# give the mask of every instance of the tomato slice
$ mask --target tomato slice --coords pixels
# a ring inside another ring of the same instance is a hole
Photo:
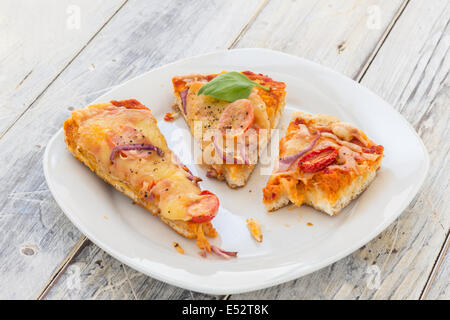
[[[191,221],[196,223],[200,223],[209,221],[213,219],[217,213],[219,205],[219,201],[216,195],[206,190],[199,194],[202,195],[207,196],[202,198],[188,206],[187,212],[191,217]]]
[[[242,134],[250,128],[254,121],[254,109],[252,103],[247,99],[241,99],[235,101],[226,107],[221,116],[218,123],[218,129],[224,132],[231,129],[231,134],[236,136]]]
[[[323,169],[334,162],[336,159],[338,154],[338,150],[333,146],[330,146],[317,150],[311,152],[302,157],[298,162],[299,168],[306,172],[316,172]]]
[[[201,195],[211,195],[215,196],[215,194],[207,190],[203,190],[200,194]]]

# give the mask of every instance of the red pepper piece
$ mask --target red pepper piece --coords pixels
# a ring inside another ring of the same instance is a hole
[[[316,172],[323,169],[334,162],[336,159],[338,154],[338,150],[331,146],[327,147],[313,151],[307,154],[300,159],[298,164],[300,169],[306,172]]]

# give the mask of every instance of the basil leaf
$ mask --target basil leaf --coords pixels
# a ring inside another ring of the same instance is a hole
[[[248,98],[250,94],[253,87],[257,86],[267,91],[271,90],[270,89],[255,82],[251,80],[243,74],[239,72],[228,72],[219,75],[209,82],[200,88],[197,95],[204,95],[219,99],[224,100],[228,102],[232,102],[240,99],[244,99]]]

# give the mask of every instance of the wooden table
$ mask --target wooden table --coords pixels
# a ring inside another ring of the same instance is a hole
[[[245,0],[199,0],[195,1],[121,0],[56,0],[26,1],[7,0],[0,2],[0,228],[0,298],[17,299],[288,299],[450,299],[449,216],[450,30],[450,0]],[[120,263],[86,239],[68,220],[53,199],[43,176],[42,157],[47,142],[74,108],[82,107],[112,87],[156,67],[182,58],[220,49],[262,47],[283,51],[315,61],[353,78],[389,102],[412,124],[423,140],[432,159],[429,176],[418,194],[402,215],[386,230],[370,243],[343,259],[319,271],[291,282],[256,292],[227,296],[210,296],[177,288],[148,277]]]

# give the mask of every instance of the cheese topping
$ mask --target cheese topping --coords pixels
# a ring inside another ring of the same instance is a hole
[[[289,127],[287,135],[281,139],[280,144],[280,158],[288,156],[294,154],[303,149],[307,147],[314,139],[314,135],[311,134],[308,129],[304,124],[300,124],[297,128],[293,125]]]
[[[334,134],[338,137],[346,141],[350,141],[354,138],[360,141],[364,146],[368,146],[370,142],[362,131],[347,123],[343,122],[336,122],[331,125],[331,129]]]
[[[73,113],[73,118],[79,125],[79,134],[78,145],[88,152],[97,162],[98,168],[115,179],[125,183],[138,194],[143,201],[150,202],[156,202],[161,215],[165,218],[171,220],[181,220],[188,221],[192,219],[188,209],[189,205],[211,196],[212,195],[202,195],[200,189],[195,182],[188,179],[191,175],[174,160],[173,155],[168,147],[164,138],[156,126],[156,121],[150,111],[146,109],[131,109],[105,104],[98,104],[85,109],[78,110]],[[146,150],[139,150],[119,151],[113,162],[109,159],[114,147],[132,144],[151,144],[161,149],[164,153],[160,156],[156,151]],[[207,211],[215,208],[205,208],[205,214],[216,214]]]

